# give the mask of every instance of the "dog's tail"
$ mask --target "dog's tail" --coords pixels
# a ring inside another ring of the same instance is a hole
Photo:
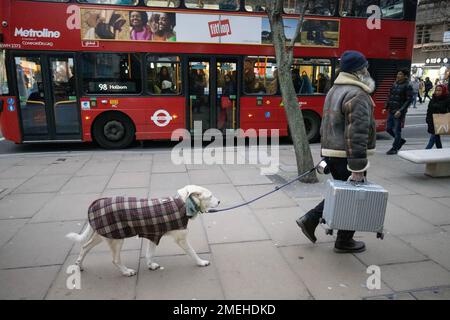
[[[83,242],[89,238],[92,235],[93,231],[92,227],[88,224],[84,231],[80,234],[74,233],[68,233],[66,236],[66,238],[76,242]]]

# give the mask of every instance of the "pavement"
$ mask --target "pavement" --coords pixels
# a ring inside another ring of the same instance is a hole
[[[337,254],[333,252],[334,236],[329,236],[319,227],[316,232],[318,239],[316,244],[309,243],[294,221],[321,200],[327,176],[319,176],[320,182],[316,184],[296,183],[250,205],[224,213],[206,214],[191,222],[190,241],[201,257],[212,261],[209,267],[199,268],[168,238],[163,238],[157,249],[157,262],[164,268],[154,271],[149,271],[145,264],[143,240],[135,238],[126,240],[122,253],[122,262],[139,272],[135,277],[123,277],[113,265],[109,250],[104,243],[93,249],[86,258],[81,276],[81,289],[67,289],[68,267],[75,262],[80,246],[63,237],[68,232],[80,232],[87,223],[87,208],[94,199],[104,196],[122,195],[149,197],[172,195],[185,184],[197,184],[208,188],[221,199],[221,207],[230,206],[252,198],[297,175],[292,145],[280,146],[280,171],[275,175],[262,177],[258,165],[173,165],[170,159],[170,151],[134,150],[114,151],[92,150],[81,152],[32,153],[0,156],[0,299],[239,299],[285,300],[317,299],[450,299],[450,178],[431,178],[424,175],[424,166],[408,162],[398,157],[385,155],[392,141],[380,135],[375,155],[370,158],[369,180],[382,185],[389,191],[384,240],[377,239],[373,233],[357,233],[355,237],[366,242],[367,252],[356,254]],[[380,289],[369,289],[367,268],[372,265],[380,266],[381,285]],[[424,138],[408,140],[403,149],[422,149],[428,140]],[[319,160],[319,144],[311,145],[314,161]],[[444,146],[450,146],[449,136],[443,139]]]

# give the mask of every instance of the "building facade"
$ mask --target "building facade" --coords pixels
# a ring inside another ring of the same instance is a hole
[[[415,42],[413,53],[412,70],[412,74],[422,78],[429,77],[434,84],[437,81],[447,84],[450,70],[450,0],[421,0],[418,5]]]

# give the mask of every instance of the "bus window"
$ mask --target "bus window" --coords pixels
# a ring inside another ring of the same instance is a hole
[[[278,74],[275,57],[257,56],[248,56],[244,62],[244,92],[247,94],[270,95],[281,95],[278,79]]]
[[[403,17],[403,9],[404,11],[403,4],[404,0],[381,0],[380,2],[380,6],[382,13],[382,18],[387,19],[402,19]]]
[[[138,4],[139,0],[76,0],[80,3],[100,4],[108,4],[117,5],[134,6]],[[46,0],[42,0],[44,1]]]
[[[312,1],[308,0],[308,8],[305,13],[309,15],[315,15],[330,16],[334,15],[336,0],[324,0]],[[284,9],[285,13],[292,14],[300,14],[305,4],[305,0],[284,0]]]
[[[367,13],[367,8],[372,5],[380,6],[380,0],[341,0],[340,5],[340,15],[342,16],[359,17],[367,17],[373,13],[371,12]],[[386,2],[390,2],[388,1],[383,1]]]
[[[295,89],[297,93],[301,95],[322,94],[326,94],[331,87],[331,71],[332,73],[331,61],[327,59],[295,59],[293,64],[292,75]]]
[[[84,91],[90,94],[135,94],[141,92],[141,81],[140,60],[138,54],[124,53],[82,53],[82,72]]]
[[[223,10],[228,11],[235,11],[239,10],[240,2],[239,0],[185,0],[185,4],[187,8],[200,9],[201,9]]]
[[[147,56],[147,89],[149,93],[157,95],[171,95],[180,94],[181,90],[181,75],[180,58],[177,56],[162,57],[154,56]]]
[[[245,8],[247,11],[254,12],[264,12],[265,10],[265,0],[245,0]]]
[[[5,52],[4,50],[0,50],[0,95],[8,95],[9,93],[9,89],[8,85],[6,72],[5,57]]]
[[[180,4],[180,0],[169,0],[165,1],[157,0],[146,0],[146,5],[150,7],[167,7],[178,8]]]

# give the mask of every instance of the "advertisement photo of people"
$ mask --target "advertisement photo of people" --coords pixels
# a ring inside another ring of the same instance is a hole
[[[116,40],[151,41],[176,42],[176,33],[175,29],[176,23],[176,18],[175,13],[165,12],[128,11],[108,10],[103,10],[81,9],[82,26],[81,35],[83,40]]]

